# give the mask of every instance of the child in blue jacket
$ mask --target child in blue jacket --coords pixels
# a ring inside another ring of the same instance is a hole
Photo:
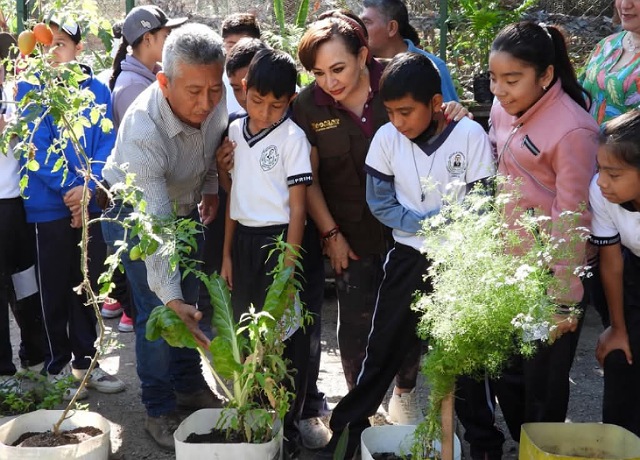
[[[82,280],[79,243],[81,239],[81,204],[84,183],[83,170],[89,167],[75,149],[70,140],[64,150],[65,167],[55,167],[59,154],[47,152],[50,147],[61,140],[61,135],[51,115],[47,115],[39,124],[30,121],[29,129],[32,133],[33,156],[40,168],[25,168],[28,158],[21,158],[21,175],[28,175],[28,185],[24,192],[27,221],[33,226],[36,236],[38,274],[46,336],[45,371],[53,381],[71,374],[78,380],[83,377],[95,352],[96,320],[93,310],[83,305],[83,297],[72,291]],[[74,22],[52,21],[53,42],[48,51],[53,66],[61,66],[74,61],[82,49],[80,27]],[[101,180],[102,167],[115,142],[115,131],[103,132],[99,121],[85,128],[83,136],[79,140],[89,159],[93,180]],[[105,258],[106,249],[99,226],[91,225],[88,251],[90,259],[89,269],[92,282],[96,281]],[[105,117],[111,118],[111,101],[109,89],[96,79],[88,66],[80,65],[87,78],[80,83],[80,89],[88,88],[95,96],[95,104],[106,104]],[[124,390],[124,383],[97,367],[91,374],[88,386],[102,392],[111,393]],[[19,103],[31,91],[39,88],[22,80],[18,85],[16,99]],[[89,205],[89,216],[99,215],[100,210],[92,196]],[[94,195],[95,181],[89,183],[90,194]],[[87,397],[84,390],[78,397]],[[88,108],[84,115],[90,120]],[[65,396],[72,397],[71,391]]]

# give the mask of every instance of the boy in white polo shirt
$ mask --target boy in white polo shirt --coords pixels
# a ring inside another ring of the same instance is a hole
[[[475,184],[491,177],[495,172],[492,150],[487,135],[479,124],[467,118],[447,124],[441,109],[440,77],[436,68],[429,58],[416,53],[404,53],[395,57],[386,68],[381,79],[381,94],[390,122],[380,128],[374,136],[365,161],[367,176],[367,202],[374,216],[385,225],[393,229],[394,246],[387,255],[384,265],[384,276],[379,289],[365,355],[356,385],[333,410],[331,421],[333,436],[325,451],[331,456],[343,429],[349,424],[348,457],[359,443],[359,435],[369,424],[368,417],[374,415],[401,365],[412,370],[405,375],[398,376],[389,408],[390,415],[410,414],[412,418],[400,419],[402,424],[418,424],[421,420],[414,391],[419,367],[421,342],[416,333],[418,317],[411,307],[415,291],[428,292],[432,288],[426,275],[429,266],[428,249],[423,247],[424,238],[419,235],[423,219],[438,213],[446,197],[461,200]]]
[[[306,189],[312,180],[310,157],[311,148],[305,134],[287,115],[289,104],[295,94],[297,71],[293,58],[280,51],[265,49],[257,53],[252,60],[244,83],[246,94],[246,116],[233,121],[229,127],[228,138],[235,143],[234,163],[229,172],[231,180],[221,274],[232,290],[231,298],[236,319],[252,304],[258,312],[262,309],[267,288],[273,279],[270,273],[276,261],[268,256],[275,238],[284,233],[287,243],[297,249],[301,247],[306,219]],[[291,361],[290,366],[296,370],[294,378],[295,389],[306,388],[307,363],[309,356],[309,337],[299,328],[286,341],[285,357]],[[304,401],[304,391],[296,391],[296,399],[285,419],[285,446],[292,454],[297,448],[297,426]],[[295,262],[293,254],[288,254],[286,263],[291,266]]]

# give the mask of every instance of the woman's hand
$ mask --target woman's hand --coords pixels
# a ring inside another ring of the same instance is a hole
[[[628,336],[626,329],[621,329],[610,326],[599,336],[596,347],[596,358],[602,368],[606,356],[611,352],[618,349],[624,352],[628,363],[631,365],[633,361],[632,353],[631,353]]]
[[[359,258],[350,247],[346,239],[339,231],[335,236],[324,241],[324,252],[330,259],[332,267],[336,274],[336,275],[340,275],[342,271],[348,268],[349,264],[349,260],[358,260]]]
[[[457,101],[451,101],[443,103],[442,108],[445,117],[447,122],[454,121],[458,121],[466,116],[471,119],[474,118],[473,114],[465,107]]]

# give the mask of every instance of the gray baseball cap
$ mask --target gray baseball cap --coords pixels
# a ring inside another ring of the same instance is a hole
[[[126,16],[122,29],[122,34],[125,40],[130,44],[132,44],[147,32],[163,27],[167,27],[171,28],[179,26],[185,23],[189,19],[186,17],[169,19],[162,9],[154,5],[144,5],[133,8]]]

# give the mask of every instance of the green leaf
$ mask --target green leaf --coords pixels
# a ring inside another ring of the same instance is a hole
[[[65,164],[65,160],[62,156],[58,158],[54,164],[52,171],[54,173],[61,169],[64,165]]]
[[[302,0],[299,7],[297,14],[295,23],[297,27],[301,28],[305,27],[308,14],[309,6],[309,0]]]
[[[285,33],[285,16],[284,9],[283,0],[274,0],[273,2],[274,12],[276,19],[280,29],[281,34],[284,35]]]
[[[150,341],[154,341],[162,338],[172,347],[184,348],[184,347],[193,349],[197,348],[197,344],[192,334],[184,323],[173,310],[165,306],[159,306],[153,310],[147,322],[145,338]]]
[[[236,334],[236,324],[233,313],[230,293],[226,283],[217,273],[214,273],[207,284],[207,286],[214,309],[212,323],[218,333],[216,338],[227,343],[230,348],[219,348],[229,353],[227,358],[217,357],[224,362],[228,362],[232,360],[241,365],[242,363],[243,337]]]
[[[36,172],[40,169],[40,165],[36,160],[32,159],[31,159],[27,162],[26,166],[29,171]]]
[[[276,322],[282,318],[287,309],[293,308],[295,289],[293,289],[293,279],[292,275],[293,267],[287,267],[276,273],[274,279],[267,292],[262,312],[266,312],[273,319],[265,318],[267,324],[271,321]]]
[[[212,363],[214,368],[219,374],[225,378],[230,379],[234,379],[234,372],[242,373],[243,365],[235,360],[231,343],[220,336],[216,336],[211,343],[210,348],[212,356]]]

